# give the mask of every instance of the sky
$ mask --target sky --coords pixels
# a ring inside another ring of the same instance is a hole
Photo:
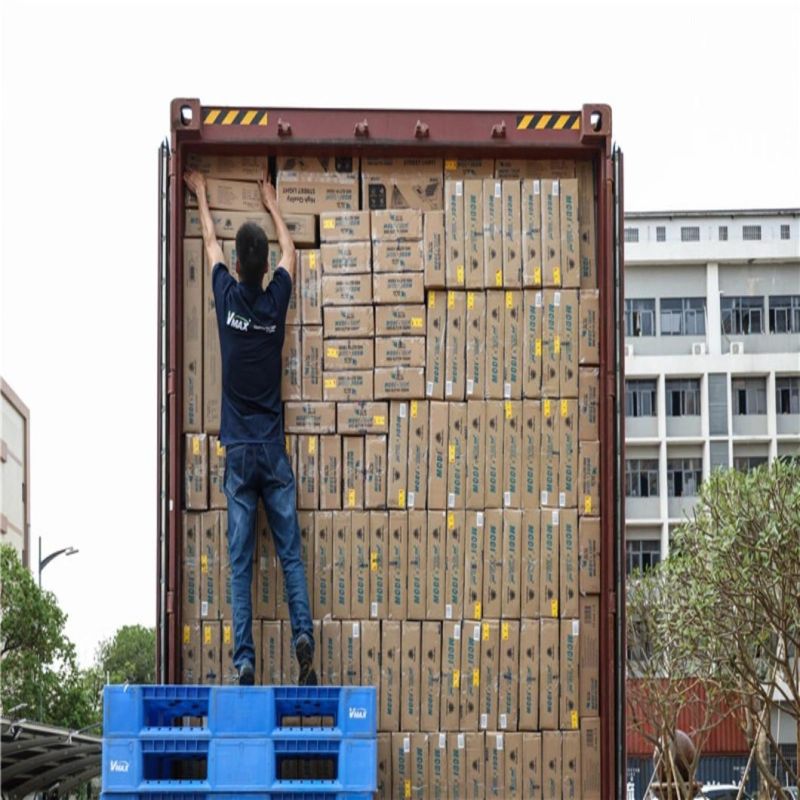
[[[84,665],[91,663],[97,643],[125,624],[155,624],[156,560],[157,149],[169,130],[169,101],[174,97],[199,97],[204,104],[271,106],[494,109],[515,110],[577,109],[589,101],[612,105],[614,137],[625,153],[625,200],[628,211],[800,207],[800,4],[767,2],[585,3],[435,2],[189,2],[87,3],[2,0],[0,97],[2,305],[0,372],[31,409],[31,550],[41,535],[45,554],[70,545],[81,552],[51,561],[42,578],[69,616],[67,631]]]

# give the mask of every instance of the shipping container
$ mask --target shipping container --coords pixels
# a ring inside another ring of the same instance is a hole
[[[380,784],[385,792],[461,784],[474,796],[527,796],[521,785],[546,780],[582,783],[575,797],[625,797],[623,458],[622,258],[623,160],[611,137],[611,108],[596,103],[571,111],[410,111],[229,107],[176,98],[171,105],[171,135],[159,152],[158,547],[157,679],[167,683],[232,681],[224,512],[218,489],[225,451],[219,443],[219,360],[213,304],[199,277],[207,273],[193,201],[181,181],[188,166],[218,179],[209,188],[214,223],[232,266],[235,230],[246,219],[258,220],[274,240],[254,182],[263,164],[269,164],[288,226],[300,251],[297,292],[288,312],[283,379],[287,441],[297,475],[301,532],[317,632],[317,672],[330,682],[373,683],[380,687]],[[255,636],[263,683],[296,680],[282,582],[266,524],[259,518],[254,600]]]

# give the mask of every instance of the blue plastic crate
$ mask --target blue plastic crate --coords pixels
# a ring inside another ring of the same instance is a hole
[[[309,738],[374,737],[377,733],[377,700],[375,687],[335,687],[329,686],[307,687],[280,686],[272,687],[229,687],[166,685],[110,685],[104,689],[104,737],[124,736],[205,738],[219,736],[274,736]],[[322,717],[323,725],[294,727],[282,724],[287,717]],[[186,717],[196,720],[194,725],[184,724]]]
[[[375,791],[377,786],[377,738],[341,739],[262,738],[160,739],[114,737],[104,739],[102,758],[102,791],[111,793],[174,792],[184,793],[281,791],[291,793],[302,791],[367,793]]]

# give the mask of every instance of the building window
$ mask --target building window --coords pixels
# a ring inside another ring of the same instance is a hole
[[[781,240],[790,240],[790,225],[786,224],[781,224],[780,229],[780,236]]]
[[[734,469],[735,469],[741,472],[748,472],[759,467],[767,464],[769,459],[765,456],[734,456]]]
[[[668,493],[670,497],[679,497],[696,496],[702,480],[702,458],[685,458],[683,459],[669,459],[667,464],[668,480]]]
[[[769,296],[769,329],[771,333],[800,333],[800,295]]]
[[[625,304],[626,326],[626,336],[632,337],[649,336],[655,336],[655,299],[626,299]]]
[[[666,393],[667,415],[672,417],[695,416],[700,414],[700,379],[695,379],[666,380]]]
[[[729,335],[746,334],[759,334],[764,332],[763,321],[763,313],[764,299],[762,295],[754,297],[721,297],[722,332]]]
[[[681,226],[681,242],[696,242],[700,240],[700,230],[699,226]]]
[[[728,241],[728,226],[718,226],[718,235],[719,241]]]
[[[664,242],[666,239],[666,230],[665,226],[656,226],[656,242]]]
[[[737,415],[761,415],[766,414],[766,378],[736,378],[732,380],[733,413]]]
[[[627,243],[639,243],[639,228],[624,228],[624,241]]]
[[[657,540],[635,540],[627,539],[626,546],[627,574],[629,575],[636,571],[645,571],[657,565],[661,560],[661,553],[660,542]]]
[[[626,417],[656,417],[656,380],[626,380],[625,391]]]
[[[742,229],[743,236],[743,240],[748,241],[761,241],[761,225],[744,225]]]
[[[658,461],[654,459],[626,459],[626,497],[657,497],[659,492],[658,487]]]
[[[705,298],[662,298],[660,302],[661,322],[661,335],[705,335]]]
[[[794,376],[788,376],[786,377],[776,377],[776,414],[800,414],[800,377]]]

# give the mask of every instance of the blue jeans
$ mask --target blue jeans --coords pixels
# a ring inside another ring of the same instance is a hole
[[[269,443],[231,445],[227,448],[224,487],[228,508],[228,548],[231,572],[232,607],[234,635],[234,665],[239,670],[245,663],[256,664],[252,631],[252,581],[257,503],[261,497],[283,571],[295,647],[299,637],[307,637],[313,651],[314,639],[304,564],[301,557],[300,533],[296,510],[296,485],[290,462],[282,442]]]

